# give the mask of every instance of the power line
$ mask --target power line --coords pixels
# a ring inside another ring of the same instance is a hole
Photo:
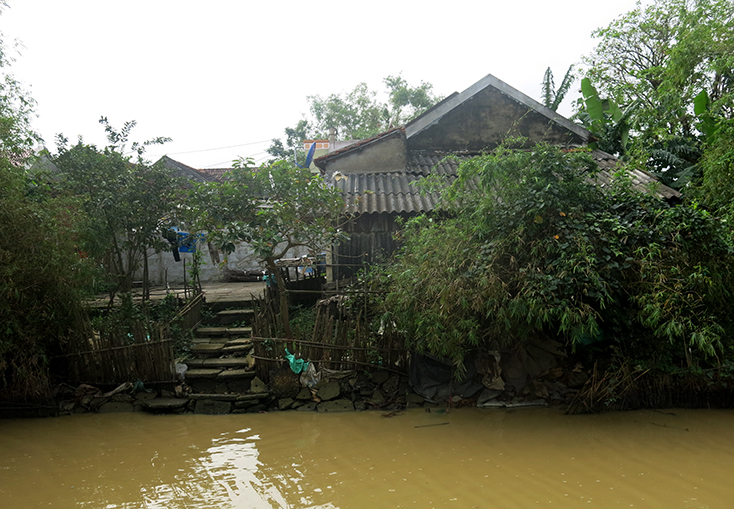
[[[259,141],[230,146],[204,149],[188,151],[174,153],[170,153],[170,155],[176,155],[196,153],[228,149],[235,148],[252,145],[269,142],[273,140],[263,140]]]
[[[204,166],[202,167],[206,169],[211,168],[220,168],[224,165],[231,165],[233,160],[229,158],[229,160]],[[254,159],[256,155],[257,156],[261,154],[267,154],[265,151],[263,151],[243,157],[245,159],[250,158]],[[269,156],[267,155],[262,158],[255,161],[256,162]]]

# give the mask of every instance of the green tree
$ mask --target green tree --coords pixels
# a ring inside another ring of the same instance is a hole
[[[280,139],[273,139],[270,147],[265,151],[277,160],[295,160],[300,165],[305,164],[305,153],[303,149],[303,141],[311,138],[312,133],[309,122],[303,118],[293,127],[288,127],[284,130],[286,137],[284,142]]]
[[[285,284],[276,261],[289,255],[297,248],[306,248],[314,252],[318,252],[328,247],[338,235],[337,221],[343,209],[343,202],[337,189],[327,186],[321,177],[306,169],[297,167],[283,160],[271,165],[256,167],[251,160],[240,159],[222,183],[209,183],[198,186],[192,193],[192,216],[196,230],[208,232],[209,238],[226,252],[232,252],[237,242],[249,243],[263,264],[276,279],[280,297],[280,313],[286,337],[292,337]]]
[[[632,149],[648,161],[648,168],[671,184],[679,186],[686,183],[690,176],[696,177],[697,164],[703,154],[700,142],[701,133],[694,109],[694,100],[704,90],[711,99],[711,110],[717,118],[730,119],[734,110],[734,6],[729,0],[658,0],[644,8],[639,2],[636,8],[592,34],[600,40],[594,52],[584,59],[589,66],[587,75],[603,94],[624,109],[636,103],[635,111],[629,120],[632,136]]]
[[[388,117],[389,121],[388,128],[403,125],[425,112],[439,102],[442,98],[434,95],[432,84],[421,81],[420,85],[416,86],[412,86],[399,74],[396,76],[390,75],[383,80],[388,90]]]
[[[34,102],[10,72],[4,45],[0,34],[0,183],[0,303],[0,401],[42,401],[50,398],[50,357],[62,352],[63,346],[71,336],[84,333],[85,318],[81,300],[86,264],[76,251],[77,227],[77,210],[74,203],[47,194],[44,184],[26,170],[34,160],[34,145],[39,139],[31,126]]]
[[[99,120],[107,134],[109,145],[100,150],[81,141],[69,148],[63,135],[58,137],[58,153],[52,158],[59,171],[58,188],[78,198],[86,214],[86,220],[80,241],[82,249],[105,268],[108,280],[111,304],[116,294],[126,294],[131,290],[135,273],[141,266],[148,248],[164,249],[167,245],[161,235],[168,227],[177,207],[181,204],[181,185],[163,165],[150,163],[144,159],[145,148],[151,144],[165,143],[167,139],[159,138],[142,143],[133,142],[129,148],[133,156],[125,155],[130,133],[135,125],[134,121],[126,122],[120,131],[115,130],[104,117]]]
[[[422,82],[417,86],[412,86],[399,74],[389,76],[384,79],[387,95],[387,101],[381,101],[376,91],[372,90],[364,83],[360,83],[351,91],[340,94],[331,94],[325,97],[318,95],[308,97],[310,114],[309,118],[300,120],[294,127],[285,129],[286,140],[274,139],[267,152],[277,159],[293,160],[295,151],[298,164],[305,160],[302,143],[304,139],[327,139],[330,128],[335,129],[338,137],[346,140],[367,138],[393,127],[405,124],[439,102],[441,98],[434,95],[432,84]]]
[[[729,227],[734,235],[734,119],[720,119],[716,124],[716,129],[706,138],[704,146],[704,154],[700,163],[703,175],[703,179],[698,197],[704,204],[726,220]]]

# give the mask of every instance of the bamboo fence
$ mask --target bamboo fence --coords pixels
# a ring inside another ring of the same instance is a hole
[[[160,382],[169,382],[175,380],[173,340],[170,336],[170,323],[177,322],[185,329],[193,329],[200,323],[203,304],[203,296],[199,294],[185,305],[173,320],[167,324],[147,324],[141,320],[133,322],[128,331],[103,331],[90,334],[82,340],[69,345],[69,352],[64,356],[67,360],[70,381],[94,384],[117,384],[129,381],[140,380],[147,383]]]
[[[368,325],[367,309],[359,304],[361,300],[340,295],[321,300],[316,304],[316,316],[311,339],[283,338],[277,299],[267,293],[264,297],[253,302],[255,309],[253,324],[254,355],[258,377],[267,383],[270,371],[284,365],[286,348],[298,358],[315,362],[320,366],[335,370],[351,370],[359,368],[383,369],[403,374],[407,374],[408,358],[402,339],[398,334],[390,333],[379,334],[371,332]]]

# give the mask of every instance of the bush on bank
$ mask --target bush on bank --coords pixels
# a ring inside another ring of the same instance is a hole
[[[728,363],[732,357],[734,325],[730,311],[734,251],[730,235],[717,218],[689,203],[673,204],[634,189],[627,173],[620,168],[611,184],[603,187],[594,182],[599,169],[587,151],[564,151],[543,143],[528,150],[505,146],[460,164],[458,177],[444,194],[444,209],[438,214],[408,220],[402,233],[403,249],[384,275],[391,292],[385,301],[383,323],[392,323],[407,335],[410,347],[452,359],[461,372],[463,355],[472,348],[509,349],[534,336],[564,340],[572,349],[618,365],[626,361],[661,370],[704,368]]]

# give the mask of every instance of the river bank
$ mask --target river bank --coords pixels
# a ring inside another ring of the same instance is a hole
[[[328,413],[376,410],[390,416],[405,410],[424,408],[428,411],[441,411],[466,407],[491,408],[554,407],[569,413],[597,413],[602,411],[665,408],[673,406],[691,408],[732,408],[732,388],[724,383],[698,386],[695,380],[666,376],[662,385],[661,378],[634,370],[625,378],[618,374],[619,380],[600,376],[596,370],[587,371],[577,363],[571,369],[555,368],[528,383],[518,392],[508,385],[501,390],[488,388],[479,383],[453,382],[441,386],[436,392],[450,395],[430,400],[413,388],[409,376],[384,370],[338,371],[322,370],[298,375],[286,366],[270,373],[270,384],[266,385],[252,373],[245,387],[238,381],[238,391],[229,391],[227,385],[201,384],[201,379],[145,387],[142,383],[125,383],[113,388],[83,384],[77,387],[60,384],[54,388],[55,401],[24,412],[22,408],[14,413],[5,413],[3,417],[36,417],[94,413],[135,412],[218,415],[292,411]],[[636,408],[624,407],[635,403]]]

